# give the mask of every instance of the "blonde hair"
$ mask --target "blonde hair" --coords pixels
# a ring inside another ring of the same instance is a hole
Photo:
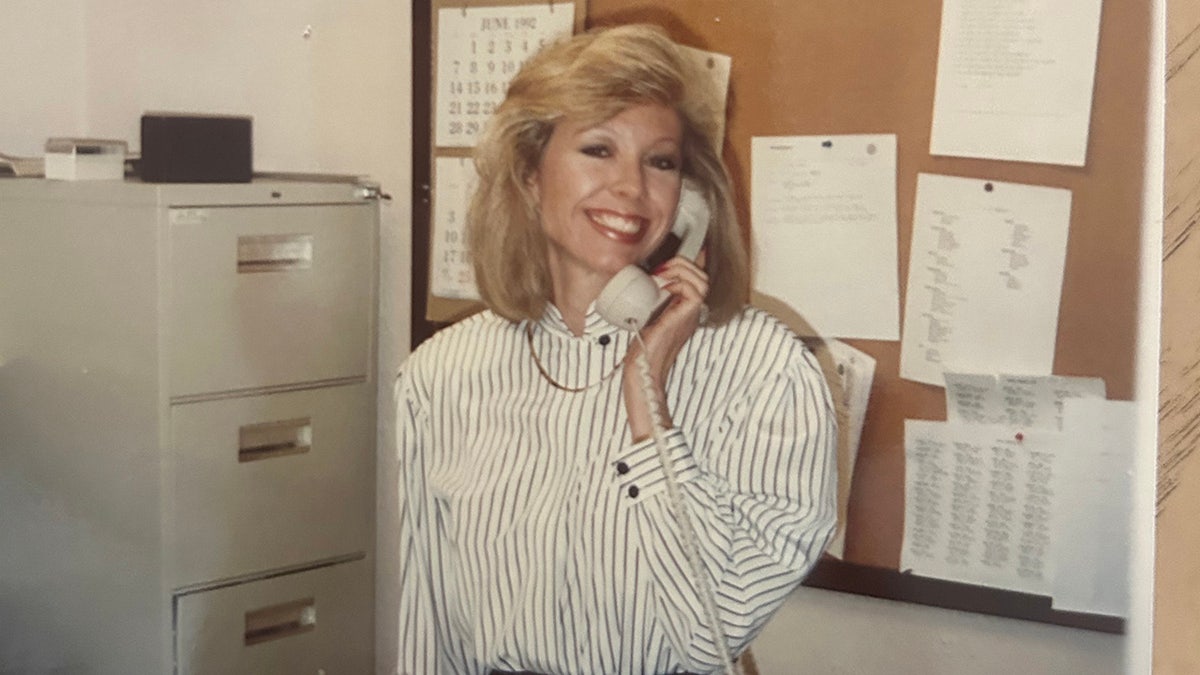
[[[729,179],[717,149],[712,142],[714,113],[697,83],[703,81],[660,28],[644,25],[629,25],[591,31],[548,44],[527,60],[509,85],[505,100],[498,106],[474,154],[480,181],[467,214],[467,238],[477,286],[486,305],[499,315],[514,321],[541,318],[552,290],[547,260],[547,245],[540,223],[535,199],[528,180],[537,168],[556,124],[564,118],[598,124],[633,106],[647,103],[664,105],[677,111],[683,128],[683,173],[700,187],[714,216],[706,238],[705,268],[710,280],[709,323],[720,324],[730,319],[748,302],[750,290],[750,254],[737,222]]]

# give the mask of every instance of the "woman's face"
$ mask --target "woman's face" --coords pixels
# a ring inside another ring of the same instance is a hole
[[[530,180],[540,215],[541,225],[549,241],[549,267],[556,295],[569,288],[598,293],[603,284],[625,266],[646,259],[668,232],[680,193],[682,153],[682,126],[677,112],[657,103],[632,106],[606,121],[589,127],[567,117],[555,126],[536,171]]]

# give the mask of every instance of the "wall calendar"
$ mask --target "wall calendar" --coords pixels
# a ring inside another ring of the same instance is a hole
[[[442,7],[438,12],[437,81],[435,111],[436,147],[473,147],[494,108],[502,101],[508,84],[523,62],[547,42],[572,34],[577,9],[571,2],[543,3],[513,6]]]

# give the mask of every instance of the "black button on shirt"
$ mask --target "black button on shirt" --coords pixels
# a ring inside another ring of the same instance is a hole
[[[629,497],[634,498],[638,497],[639,492],[639,488],[635,485],[633,485],[628,488],[628,493]]]
[[[607,346],[611,340],[610,336],[606,334],[607,335],[601,335],[598,339],[598,343],[602,346]]]
[[[623,461],[619,461],[616,465],[616,471],[620,474],[624,475],[630,471],[628,464]]]

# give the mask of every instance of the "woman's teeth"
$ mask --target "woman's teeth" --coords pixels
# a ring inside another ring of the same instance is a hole
[[[605,227],[626,234],[635,234],[640,230],[641,224],[641,218],[629,218],[611,213],[593,213],[592,217],[596,222]]]

